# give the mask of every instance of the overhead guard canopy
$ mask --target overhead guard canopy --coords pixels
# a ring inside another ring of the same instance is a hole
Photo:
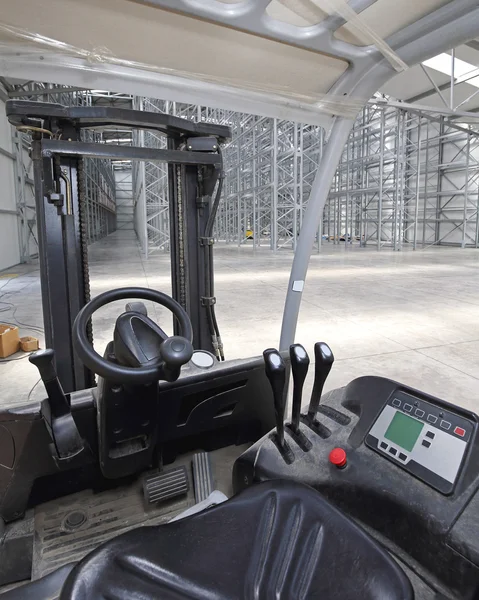
[[[368,98],[335,94],[335,85],[352,66],[367,60],[386,61],[393,74],[406,68],[409,64],[398,56],[389,41],[390,36],[447,4],[447,0],[354,0],[349,3],[343,0],[125,0],[17,0],[3,5],[0,26],[0,73],[7,78],[33,79],[94,89],[102,89],[207,105],[327,125],[332,115],[353,117]]]

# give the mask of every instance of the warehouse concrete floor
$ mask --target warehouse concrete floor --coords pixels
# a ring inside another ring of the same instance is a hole
[[[436,248],[398,253],[327,244],[320,255],[313,255],[305,288],[296,339],[303,344],[312,356],[313,343],[319,340],[326,341],[333,350],[336,360],[326,385],[326,389],[341,386],[359,375],[374,374],[387,376],[479,412],[479,249]],[[292,255],[288,250],[274,255],[265,248],[254,251],[251,247],[220,246],[215,247],[215,273],[218,319],[227,359],[261,354],[264,348],[278,345],[282,312]],[[159,253],[142,261],[133,232],[121,231],[92,245],[89,250],[92,295],[117,287],[138,285],[170,292],[169,257]],[[15,267],[0,274],[0,322],[22,322],[21,335],[37,335],[28,328],[42,326],[38,264]],[[38,379],[37,371],[20,353],[0,364],[0,404],[27,402],[30,389]],[[101,310],[94,321],[95,348],[101,353],[112,335],[115,319],[122,309],[121,301]],[[172,321],[164,310],[150,308],[150,314],[168,331]],[[44,391],[39,384],[30,395],[30,399],[38,399]],[[307,388],[311,385],[311,369]]]

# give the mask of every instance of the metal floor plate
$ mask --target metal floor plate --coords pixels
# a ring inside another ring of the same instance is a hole
[[[147,505],[143,498],[142,479],[138,479],[134,484],[98,493],[87,490],[40,505],[35,509],[35,528],[32,573],[32,579],[37,579],[70,562],[76,562],[99,545],[114,537],[140,526],[164,524],[184,510],[195,504],[192,479],[191,462],[193,453],[183,456],[168,467],[186,465],[190,482],[188,494],[157,505]],[[223,448],[210,454],[215,478],[215,488],[225,493],[228,497],[232,495],[231,482],[231,474],[234,461],[244,450],[245,446]]]

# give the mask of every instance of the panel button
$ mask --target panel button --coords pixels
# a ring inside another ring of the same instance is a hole
[[[387,449],[388,445],[387,443],[383,442],[381,442],[380,445],[381,448],[385,450]]]
[[[393,455],[394,457],[397,453],[397,449],[393,447],[390,447],[389,449],[389,453]]]
[[[435,424],[437,421],[437,416],[430,414],[428,414],[427,419],[427,421],[433,424]]]
[[[454,430],[454,433],[459,436],[464,437],[466,432],[463,428],[456,426]]]
[[[403,410],[407,412],[411,412],[413,408],[413,406],[409,404],[405,403],[403,407]]]
[[[428,440],[423,440],[421,444],[427,448],[429,448],[431,446],[431,442],[427,441]]]
[[[419,417],[423,417],[425,413],[425,411],[420,409],[416,409],[415,411],[415,415]]]
[[[401,405],[401,401],[397,399],[393,399],[392,401],[392,405],[396,407],[400,407]]]
[[[440,427],[446,430],[449,430],[451,426],[451,423],[444,420],[441,420],[440,425]]]
[[[427,431],[426,433],[426,437],[431,438],[429,439],[434,439],[435,437],[435,433],[431,431]]]
[[[399,454],[398,458],[403,461],[407,460],[407,455],[403,453],[399,453]]]

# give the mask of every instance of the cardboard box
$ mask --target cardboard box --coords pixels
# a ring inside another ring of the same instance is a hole
[[[19,333],[18,327],[12,325],[0,324],[0,358],[5,358],[15,353],[19,350],[20,346],[20,342]]]
[[[20,340],[21,350],[25,352],[31,352],[35,351],[39,349],[39,340],[36,338],[28,336],[20,338]]]

